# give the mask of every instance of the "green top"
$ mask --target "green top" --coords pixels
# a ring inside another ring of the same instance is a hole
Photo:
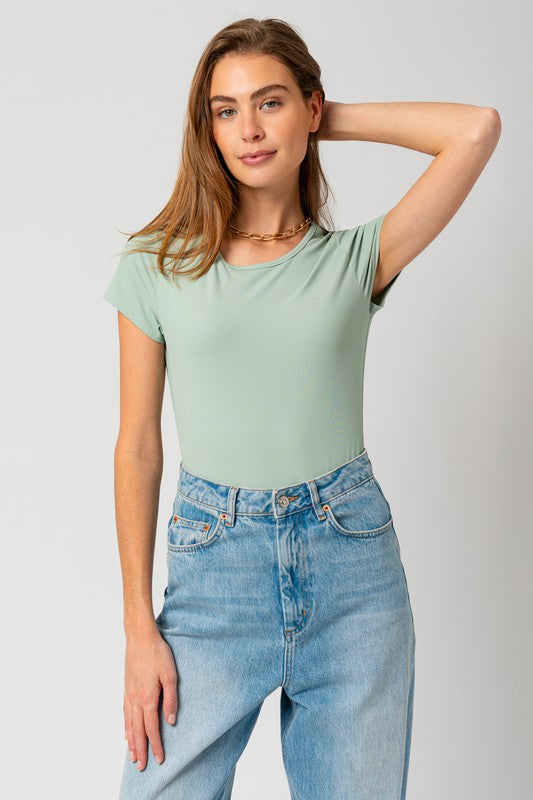
[[[141,241],[135,236],[125,247],[103,297],[152,338],[165,344],[166,365],[183,466],[194,474],[213,481],[247,488],[272,489],[299,483],[325,473],[361,453],[364,448],[363,427],[363,387],[365,354],[370,321],[382,306],[399,273],[372,303],[370,299],[377,264],[382,215],[353,229],[329,232],[312,222],[304,238],[289,252],[274,260],[246,266],[230,266],[220,253],[206,274],[197,281],[160,275],[154,254],[128,252]]]

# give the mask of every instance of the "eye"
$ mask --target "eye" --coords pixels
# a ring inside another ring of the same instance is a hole
[[[227,113],[226,112],[235,110],[233,109],[223,109],[223,110],[217,113],[217,116],[222,119],[227,119],[230,117],[222,116]],[[261,105],[265,105],[268,103],[274,103],[279,106],[283,105],[280,101],[276,100],[267,100]]]
[[[281,104],[279,101],[275,100],[269,100],[265,101],[265,104],[268,103],[274,103],[278,105],[282,105]]]

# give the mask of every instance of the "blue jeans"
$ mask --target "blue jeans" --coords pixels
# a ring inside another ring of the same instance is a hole
[[[228,800],[231,796],[236,766],[254,727],[264,699],[280,686],[281,752],[292,800],[405,800],[413,710],[415,633],[409,594],[390,506],[375,476],[366,450],[334,470],[297,485],[270,490],[244,488],[213,482],[188,472],[181,462],[177,490],[167,531],[168,577],[162,609],[156,620],[160,633],[172,650],[178,675],[178,721],[172,726],[165,721],[160,701],[160,727],[165,759],[159,766],[148,743],[147,767],[139,772],[126,751],[120,800]]]

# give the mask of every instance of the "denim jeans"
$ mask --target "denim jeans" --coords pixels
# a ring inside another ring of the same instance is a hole
[[[280,721],[283,762],[292,800],[405,800],[413,713],[415,630],[405,573],[390,508],[365,450],[334,470],[297,485],[270,490],[245,488],[213,482],[188,472],[180,462],[177,490],[167,531],[168,583],[156,622],[175,659],[178,676],[178,707],[176,724],[168,725],[159,706],[160,727],[165,759],[159,766],[148,743],[148,765],[140,772],[126,751],[120,800],[229,800],[237,764],[254,727],[264,699],[280,686]]]

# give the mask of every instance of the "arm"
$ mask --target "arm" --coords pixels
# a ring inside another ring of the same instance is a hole
[[[163,455],[160,426],[160,418],[164,385],[164,346],[155,342],[138,330],[129,319],[119,312],[120,362],[120,427],[114,455],[115,483],[115,500],[118,542],[123,584],[124,626],[126,636],[148,634],[156,629],[152,601],[152,573],[160,488],[163,465]]]
[[[147,734],[157,759],[162,761],[163,753],[159,730],[158,708],[161,685],[164,691],[164,710],[167,721],[177,709],[177,675],[172,652],[160,634],[155,621],[152,603],[152,572],[163,458],[160,424],[165,375],[164,344],[153,340],[143,332],[127,317],[118,311],[120,346],[120,427],[114,455],[116,523],[123,584],[124,612],[124,627],[126,635],[126,664],[124,705],[125,727],[132,760],[138,762],[138,768],[143,770],[147,760]]]
[[[455,103],[429,102],[338,103],[326,102],[324,108],[319,129],[319,139],[344,141],[349,140],[376,141],[400,146],[426,153],[433,156],[432,162],[401,199],[385,216],[380,235],[380,252],[372,296],[373,300],[406,265],[412,261],[443,229],[461,206],[493,153],[501,133],[500,116],[494,108]]]

